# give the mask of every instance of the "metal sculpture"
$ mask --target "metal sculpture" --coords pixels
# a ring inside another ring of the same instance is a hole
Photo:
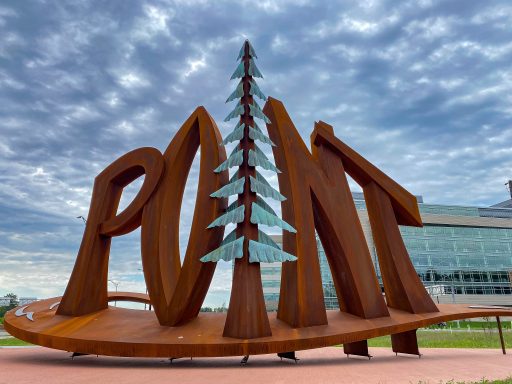
[[[88,220],[73,272],[64,295],[12,310],[5,316],[5,328],[13,335],[29,342],[82,354],[86,353],[119,356],[219,356],[276,353],[281,357],[295,357],[294,351],[344,343],[345,353],[369,356],[366,339],[391,333],[393,351],[418,355],[416,328],[444,321],[474,317],[510,315],[510,310],[498,307],[474,308],[463,305],[435,305],[418,278],[402,240],[398,225],[423,226],[415,197],[335,136],[333,128],[324,122],[315,123],[309,152],[281,102],[269,97],[262,111],[252,96],[266,99],[253,78],[261,75],[254,62],[256,54],[247,40],[239,55],[240,63],[232,77],[242,79],[228,100],[241,99],[228,118],[241,116],[235,128],[223,141],[214,121],[203,107],[197,108],[178,131],[163,155],[154,148],[137,149],[119,158],[96,177]],[[148,294],[107,291],[108,260],[111,238],[128,233],[141,226],[142,263]],[[234,276],[228,314],[199,313],[218,260],[234,261]],[[188,172],[199,147],[201,152],[198,192],[188,247],[181,265],[178,239],[179,215]],[[350,175],[363,189],[382,275],[385,297],[381,291],[345,175]],[[278,314],[265,312],[259,265],[261,261],[283,262]],[[340,311],[325,311],[315,230],[323,244],[332,274],[340,307]],[[144,173],[145,179],[140,191],[125,210],[116,215],[123,188]],[[282,251],[258,228],[258,224],[276,225],[285,230]],[[154,312],[111,307],[107,303],[118,300],[141,302],[153,305]],[[274,190],[257,170],[256,165],[278,172],[280,191]],[[255,141],[271,144],[277,167],[269,161]],[[282,221],[261,196],[281,200]],[[266,136],[254,121],[255,117],[265,121],[270,138]],[[223,145],[238,141],[233,153],[227,158]],[[224,226],[229,222],[237,223],[236,230],[224,237]],[[229,179],[228,170],[238,166],[237,172]],[[228,196],[237,195],[237,200],[228,206]]]

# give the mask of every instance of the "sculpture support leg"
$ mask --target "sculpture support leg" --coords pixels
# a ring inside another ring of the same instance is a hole
[[[278,357],[280,357],[281,361],[283,358],[286,359],[294,360],[296,364],[300,359],[297,358],[295,354],[295,351],[290,351],[288,352],[281,352],[277,353]]]
[[[355,355],[362,356],[370,358],[373,357],[369,354],[367,340],[363,340],[361,341],[343,344],[344,352],[347,356],[350,355]]]
[[[418,330],[413,330],[391,335],[392,347],[393,352],[397,353],[401,353],[410,354],[421,356],[418,346],[416,332]]]

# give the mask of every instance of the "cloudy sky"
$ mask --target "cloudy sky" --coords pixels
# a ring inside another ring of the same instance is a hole
[[[430,203],[488,206],[508,198],[504,184],[512,175],[512,4],[508,1],[316,1],[126,1],[31,1],[5,0],[0,5],[0,296],[12,290],[20,296],[46,297],[62,293],[74,263],[84,227],[79,215],[87,216],[94,176],[114,160],[131,149],[149,145],[163,151],[180,125],[198,105],[205,105],[225,136],[233,126],[222,122],[231,107],[223,103],[236,83],[229,82],[238,51],[245,38],[250,39],[259,55],[258,65],[266,78],[259,83],[265,93],[283,101],[307,143],[315,120],[321,119],[333,125],[337,135],[413,193],[422,195]],[[144,291],[140,262],[139,231],[113,241],[109,278],[120,282],[120,290]],[[230,267],[223,264],[218,269],[206,303],[217,306],[229,298]],[[191,209],[182,213],[181,248],[186,247]],[[197,170],[191,171],[185,204],[193,204]],[[136,184],[127,189],[124,205],[138,188]]]

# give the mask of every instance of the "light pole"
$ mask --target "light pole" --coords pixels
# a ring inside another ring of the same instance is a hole
[[[138,268],[139,271],[142,271],[144,277],[144,272],[142,268]],[[146,287],[145,293],[148,294],[147,284]],[[145,311],[147,307],[146,306],[146,302],[144,305],[144,309]],[[149,304],[149,310],[151,310],[151,304]]]
[[[87,222],[87,220],[81,215],[76,217],[78,219],[82,219],[85,225]]]
[[[107,280],[112,283],[115,287],[116,293],[118,292],[118,287],[120,284],[120,282],[112,280],[112,279]],[[115,301],[115,306],[117,306],[117,301]]]

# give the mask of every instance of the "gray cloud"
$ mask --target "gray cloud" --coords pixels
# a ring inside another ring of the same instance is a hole
[[[235,65],[236,54],[244,39],[250,38],[260,57],[258,64],[266,78],[260,82],[263,92],[283,101],[307,144],[315,120],[321,119],[333,125],[337,135],[415,194],[423,194],[426,202],[489,205],[507,198],[503,184],[511,176],[512,102],[511,40],[512,8],[507,1],[472,2],[423,0],[402,2],[384,1],[324,2],[292,1],[234,2],[222,1],[37,1],[32,2],[6,1],[0,8],[0,212],[0,287],[4,293],[13,290],[22,295],[48,296],[61,294],[73,265],[84,225],[75,216],[86,216],[94,177],[111,162],[131,149],[151,145],[163,151],[175,132],[198,105],[204,105],[217,122],[224,136],[232,126],[221,121],[231,108],[223,103],[235,83],[227,81]],[[113,242],[110,275],[121,282],[120,289],[145,290],[140,269],[139,231]],[[230,265],[220,264],[207,303],[217,305],[228,299],[230,284]],[[180,231],[181,249],[185,248],[191,222],[190,209],[184,209]],[[188,182],[185,206],[193,206],[198,170],[193,168]],[[138,187],[128,188],[122,204],[128,203]]]

